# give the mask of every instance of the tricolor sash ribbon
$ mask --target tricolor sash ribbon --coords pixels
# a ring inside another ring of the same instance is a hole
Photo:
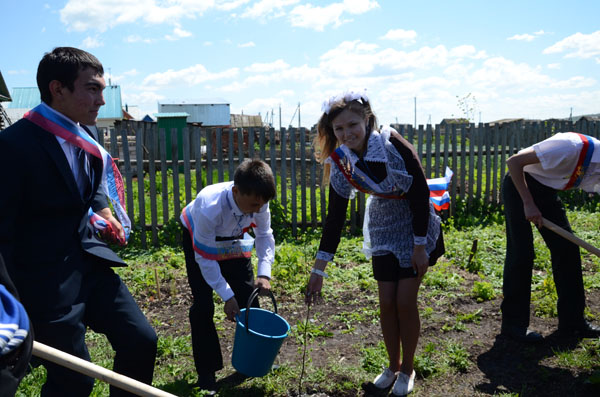
[[[450,205],[450,197],[448,191],[448,187],[450,182],[453,175],[452,170],[448,167],[446,167],[445,176],[439,178],[427,179],[427,183],[430,191],[430,200],[437,211],[448,209]]]
[[[203,244],[194,238],[194,232],[195,228],[192,216],[191,216],[189,205],[184,208],[182,215],[184,224],[190,234],[194,251],[203,257],[210,260],[221,261],[239,258],[250,258],[252,254],[252,250],[254,246],[254,239],[246,233],[249,228],[244,228],[242,232],[244,233],[243,238],[230,240],[211,242],[210,246]]]
[[[343,151],[339,147],[329,156],[340,170],[346,179],[353,187],[362,192],[384,198],[393,199],[405,199],[405,193],[398,194],[392,193],[382,193],[374,192],[372,188],[368,186],[365,180],[353,170],[349,160],[347,160]],[[430,200],[437,211],[449,208],[450,197],[448,191],[448,186],[453,175],[453,173],[449,167],[446,167],[445,176],[440,178],[427,179],[427,183],[430,190]]]
[[[588,168],[591,161],[594,148],[594,144],[592,138],[586,135],[578,133],[574,133],[579,136],[583,143],[583,146],[579,156],[578,161],[575,167],[569,180],[565,186],[563,190],[566,190],[577,187],[581,182]]]
[[[376,192],[366,183],[365,179],[356,173],[351,164],[350,161],[345,158],[345,155],[341,148],[337,148],[334,152],[331,153],[330,157],[342,173],[348,182],[356,189],[364,193],[388,199],[404,199],[405,193],[382,193]]]
[[[78,125],[63,115],[50,109],[46,104],[42,103],[25,114],[25,118],[47,131],[66,140],[70,143],[80,148],[89,154],[102,160],[103,164],[102,181],[104,192],[110,200],[117,217],[125,232],[125,238],[121,239],[116,236],[120,244],[124,245],[128,239],[131,229],[131,223],[125,209],[125,200],[123,179],[115,163],[110,155],[106,150]],[[110,223],[99,215],[94,213],[90,207],[88,212],[92,226],[97,230],[102,231],[106,230],[111,231],[112,227]]]

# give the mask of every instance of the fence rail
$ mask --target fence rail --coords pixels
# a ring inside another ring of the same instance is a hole
[[[278,131],[266,128],[229,129],[225,128],[204,128],[190,124],[181,131],[158,129],[156,123],[124,121],[118,122],[114,130],[100,137],[100,141],[117,161],[125,180],[127,212],[131,220],[137,224],[142,245],[158,243],[158,229],[180,214],[182,208],[206,185],[232,179],[235,168],[246,158],[261,158],[271,165],[277,184],[277,200],[282,206],[294,235],[301,229],[318,226],[325,217],[327,193],[321,183],[322,165],[317,162],[311,142],[317,131],[304,129],[291,128]],[[483,124],[419,125],[417,129],[409,125],[392,125],[396,130],[414,145],[420,157],[427,178],[442,177],[447,166],[455,173],[450,185],[451,206],[448,215],[455,214],[457,201],[465,202],[468,208],[475,202],[496,205],[501,204],[500,183],[506,171],[506,159],[522,148],[547,138],[558,132],[573,131],[584,133],[598,138],[600,134],[600,123],[585,121],[575,124],[564,121],[546,121],[539,123],[527,123],[517,122],[493,125]],[[361,227],[366,199],[359,193],[350,205],[350,224],[353,229]]]

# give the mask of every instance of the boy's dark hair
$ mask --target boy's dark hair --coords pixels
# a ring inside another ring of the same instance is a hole
[[[50,81],[57,80],[71,91],[74,91],[74,83],[80,72],[88,68],[92,68],[100,75],[104,74],[103,66],[95,56],[85,51],[71,47],[56,47],[50,53],[45,53],[38,66],[37,75],[37,83],[40,93],[42,101],[51,106],[52,98],[49,87]]]
[[[276,193],[276,187],[272,171],[269,165],[263,161],[258,159],[246,159],[236,168],[234,175],[234,184],[243,195],[253,195],[261,197],[265,201],[269,201],[275,197]]]

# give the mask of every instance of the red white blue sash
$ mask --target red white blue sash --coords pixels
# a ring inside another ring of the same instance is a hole
[[[356,189],[366,194],[374,195],[380,197],[390,199],[404,199],[405,193],[394,192],[392,193],[382,193],[374,191],[367,183],[364,177],[356,173],[356,171],[349,160],[347,160],[345,154],[342,149],[338,147],[335,151],[331,153],[330,157],[342,173],[348,182]]]
[[[122,177],[117,167],[109,153],[97,142],[78,125],[68,118],[50,108],[44,102],[25,114],[24,117],[35,124],[54,135],[59,137],[80,148],[89,154],[102,160],[103,164],[102,183],[106,196],[110,199],[116,214],[125,232],[125,241],[120,241],[121,245],[125,243],[129,237],[131,227],[131,223],[127,215],[125,208],[124,186]],[[91,225],[98,230],[103,230],[110,227],[110,223],[100,216],[94,213],[90,207],[89,212]]]
[[[578,161],[575,167],[569,180],[565,186],[563,190],[577,187],[581,182],[588,168],[591,161],[594,148],[594,144],[592,138],[583,134],[576,133],[580,138],[582,140],[583,146],[579,156]]]
[[[190,234],[194,251],[204,258],[211,260],[221,261],[238,258],[250,258],[252,254],[252,250],[254,246],[254,240],[246,233],[251,225],[247,228],[243,229],[244,238],[239,239],[211,242],[210,246],[202,243],[194,238],[194,232],[195,228],[190,209],[191,204],[184,208],[182,215],[184,225]]]

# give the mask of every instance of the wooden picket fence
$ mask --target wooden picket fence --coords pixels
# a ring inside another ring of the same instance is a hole
[[[322,165],[316,161],[312,144],[316,129],[292,128],[277,131],[267,128],[206,128],[190,124],[181,131],[158,129],[156,123],[126,121],[120,122],[106,136],[100,135],[100,141],[117,161],[125,180],[127,213],[137,227],[142,245],[157,244],[158,230],[172,219],[178,218],[183,207],[192,200],[202,187],[214,183],[231,180],[236,167],[246,158],[260,158],[270,164],[277,181],[277,200],[282,206],[287,225],[294,235],[300,230],[320,225],[326,214],[327,190],[321,183]],[[470,124],[426,125],[414,128],[410,125],[393,125],[416,149],[428,178],[443,176],[447,166],[455,173],[450,186],[451,206],[446,216],[454,215],[456,202],[464,202],[467,209],[474,204],[501,205],[500,189],[502,178],[506,171],[506,159],[520,149],[547,138],[558,132],[574,131],[600,138],[600,123],[584,121],[576,124],[560,119],[536,123]],[[366,200],[364,194],[358,194],[350,203],[350,227],[361,228]]]

